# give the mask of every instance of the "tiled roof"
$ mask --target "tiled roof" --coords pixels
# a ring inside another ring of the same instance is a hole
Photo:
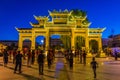
[[[20,30],[32,30],[32,28],[17,28]]]

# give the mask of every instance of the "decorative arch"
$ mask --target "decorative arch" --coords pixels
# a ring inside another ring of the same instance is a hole
[[[49,15],[50,17],[46,16],[34,16],[37,21],[37,23],[34,23],[30,22],[30,26],[31,24],[32,28],[16,28],[16,29],[19,33],[19,46],[18,44],[20,51],[22,48],[22,41],[27,38],[31,40],[31,49],[35,49],[35,41],[36,37],[40,35],[44,35],[45,37],[45,49],[46,51],[49,50],[50,46],[49,48],[50,44],[49,46],[50,38],[51,34],[59,34],[65,36],[67,35],[66,41],[64,38],[63,41],[64,43],[68,43],[66,47],[64,48],[68,48],[68,47],[74,51],[76,47],[77,48],[81,48],[84,47],[89,54],[89,52],[90,48],[89,50],[90,45],[94,44],[91,42],[95,42],[96,43],[95,46],[97,43],[97,49],[99,44],[99,49],[102,50],[102,42],[101,38],[102,36],[102,32],[106,29],[104,28],[89,28],[90,24],[91,23],[87,20],[87,16],[83,14],[85,16],[77,15],[76,17],[76,12],[75,10],[75,15],[73,16],[74,13],[73,10],[69,11],[66,12],[66,10],[64,11],[49,11]],[[93,41],[90,39],[95,39],[96,41],[93,40]],[[68,18],[71,16],[71,19]],[[52,20],[48,20],[50,19],[51,16],[51,19]],[[92,48],[90,49],[93,49],[93,45]],[[77,36],[79,37],[76,37]]]

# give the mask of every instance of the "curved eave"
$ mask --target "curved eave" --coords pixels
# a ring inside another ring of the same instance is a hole
[[[31,28],[17,28],[15,27],[18,32],[24,30],[28,30],[26,31],[31,30],[33,29]]]
[[[30,25],[34,27],[35,26],[39,26],[39,24],[35,24],[31,22],[30,21]]]
[[[40,20],[40,17],[34,15],[34,17],[36,20]]]
[[[62,13],[64,14],[60,13],[51,13],[50,16],[58,15],[56,16],[61,15],[65,15],[70,16],[70,12],[69,14],[66,14]]]
[[[83,26],[90,26],[91,24],[92,23],[89,23],[85,24],[80,24]]]
[[[69,17],[71,15],[73,11],[70,11]]]
[[[57,15],[66,15],[70,16],[72,12],[73,11],[68,12],[70,11],[66,12],[62,12],[56,11],[58,12],[52,12],[48,10],[50,16]]]
[[[101,33],[107,28],[89,28],[89,32],[101,32]]]
[[[34,14],[34,18],[37,20],[48,20],[48,18],[49,16],[46,17],[45,15],[45,17],[41,16],[35,16]]]
[[[15,27],[15,28],[19,33],[19,28]]]
[[[31,33],[32,33],[32,30],[29,28],[21,28],[23,29],[19,28],[18,29],[17,31],[20,33],[28,33],[26,34]]]
[[[86,19],[87,17],[88,16],[83,17],[79,17],[75,16],[76,17],[72,16],[72,19],[75,20],[82,20],[82,21]]]
[[[107,28],[105,27],[106,28],[102,28],[102,32]]]

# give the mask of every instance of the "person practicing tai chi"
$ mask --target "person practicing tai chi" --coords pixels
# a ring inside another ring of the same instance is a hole
[[[15,58],[16,62],[14,72],[15,74],[17,70],[17,67],[19,67],[19,73],[23,72],[21,70],[22,62],[22,58],[23,56],[20,51],[18,51]]]
[[[96,77],[96,68],[98,67],[98,63],[95,61],[95,57],[93,57],[91,62],[91,66],[93,70],[94,76],[95,79]]]

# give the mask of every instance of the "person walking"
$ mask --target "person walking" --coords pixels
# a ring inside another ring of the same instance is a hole
[[[55,75],[55,79],[59,79],[58,78],[60,74],[60,69],[61,71],[64,67],[64,63],[63,58],[58,58],[56,64]]]
[[[23,55],[19,52],[21,51],[18,51],[15,58],[16,62],[14,72],[15,74],[19,65],[19,73],[23,72],[21,70],[22,63],[22,59]]]
[[[5,49],[4,48],[3,55],[4,67],[6,67],[8,63],[8,55],[9,57],[7,50]]]
[[[31,50],[29,50],[27,56],[27,67],[31,67],[31,59],[32,55],[31,54]]]
[[[13,64],[15,64],[15,58],[17,53],[15,49],[13,52]]]
[[[86,65],[86,55],[87,55],[84,49],[83,52],[83,64]]]
[[[51,67],[53,58],[53,54],[52,51],[49,51],[47,55],[48,68],[49,70]]]
[[[95,61],[95,57],[93,57],[91,62],[91,66],[94,74],[94,78],[96,78],[96,68],[98,67],[98,63]]]
[[[114,55],[115,59],[116,61],[118,57],[118,54],[116,50],[115,51]]]
[[[31,64],[33,65],[35,61],[35,50],[32,50],[32,57]]]
[[[69,56],[69,63],[70,69],[73,69],[73,55],[72,51],[70,51]]]
[[[82,56],[82,50],[80,48],[79,52],[80,58],[80,62],[82,65],[82,58],[83,54]]]
[[[43,53],[43,51],[38,51],[38,56],[37,60],[39,68],[39,74],[43,75],[44,73],[43,74],[44,66],[44,61],[45,57]]]

